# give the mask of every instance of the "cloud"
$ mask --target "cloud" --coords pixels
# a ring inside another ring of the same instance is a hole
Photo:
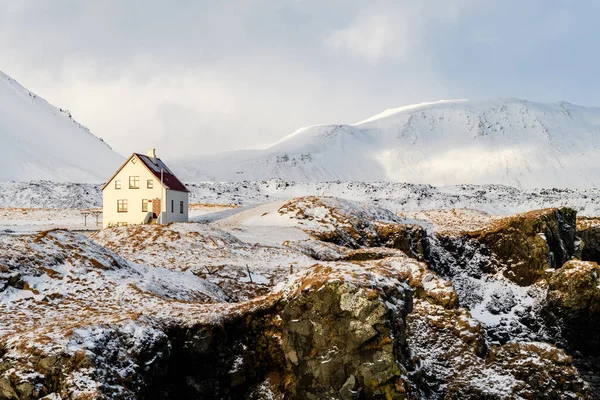
[[[395,1],[385,2],[378,2],[373,5],[359,11],[354,19],[343,28],[331,30],[323,38],[324,47],[338,54],[347,54],[353,57],[369,62],[376,62],[390,60],[404,62],[421,50],[421,46],[426,42],[430,34],[437,31],[442,26],[450,25],[458,23],[463,15],[481,7],[481,3],[468,0],[455,0],[451,2],[438,0],[423,0],[418,2]]]
[[[600,91],[594,89],[596,71],[591,46],[580,40],[569,41],[569,57],[559,57],[564,45],[535,61],[531,55],[542,46],[552,47],[558,41],[577,33],[591,39],[598,34],[593,12],[575,9],[564,2],[552,7],[542,0],[528,2],[487,0],[373,0],[308,0],[283,2],[278,0],[185,1],[174,4],[160,0],[107,0],[102,2],[21,0],[0,2],[0,68],[31,90],[57,106],[71,110],[73,116],[123,154],[143,150],[151,144],[167,157],[182,157],[253,146],[274,141],[304,125],[327,123],[353,123],[389,108],[443,98],[470,98],[506,95],[529,97],[555,94],[567,100],[586,103],[585,99],[566,98],[564,87],[587,98]],[[537,72],[556,68],[552,85],[537,80]],[[535,72],[522,79],[514,68],[523,64]],[[552,32],[539,39],[541,22]],[[495,38],[486,45],[477,42],[477,38]],[[506,92],[508,87],[525,91]]]
[[[375,62],[387,58],[397,59],[402,61],[408,58],[412,49],[417,45],[419,39],[417,35],[411,36],[411,28],[407,17],[410,13],[406,9],[406,13],[398,12],[392,14],[382,11],[369,12],[365,15],[361,15],[347,27],[330,32],[323,39],[324,46],[340,54],[346,53],[354,57],[363,59],[370,62]]]

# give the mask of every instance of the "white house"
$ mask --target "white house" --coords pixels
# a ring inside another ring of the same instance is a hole
[[[133,224],[184,222],[188,222],[188,196],[189,192],[185,186],[161,160],[156,157],[155,149],[149,149],[147,155],[134,153],[127,160],[105,184],[102,188],[103,194],[103,228]]]

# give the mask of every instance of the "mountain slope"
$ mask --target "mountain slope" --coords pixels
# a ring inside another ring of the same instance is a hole
[[[389,110],[354,125],[326,125],[304,128],[286,137],[264,150],[251,150],[217,155],[199,160],[181,161],[176,168],[186,180],[262,180],[273,178],[302,181],[347,180],[408,182],[440,185],[459,184],[504,184],[521,188],[550,187],[590,188],[600,186],[600,165],[597,161],[600,154],[600,108],[588,108],[563,102],[554,104],[537,103],[513,98],[501,98],[484,101],[471,101],[461,100],[426,103]]]
[[[109,146],[83,126],[74,121],[68,111],[56,108],[43,99],[32,93],[4,73],[0,72],[0,143],[2,143],[2,157],[0,157],[0,181],[14,181],[45,180],[72,182],[102,182],[110,176],[123,160],[121,156],[112,150]]]

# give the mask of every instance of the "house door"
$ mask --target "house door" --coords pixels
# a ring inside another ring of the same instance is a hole
[[[161,199],[159,198],[157,198],[152,200],[152,205],[153,219],[157,219],[159,216],[161,212]]]

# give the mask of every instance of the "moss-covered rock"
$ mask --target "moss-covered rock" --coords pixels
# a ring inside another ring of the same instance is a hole
[[[313,399],[330,398],[348,399],[356,398],[407,398],[411,384],[407,381],[405,368],[398,360],[403,360],[404,336],[404,317],[410,310],[410,293],[401,292],[385,300],[380,292],[353,284],[341,283],[329,283],[317,290],[304,292],[288,304],[282,312],[283,326],[283,349],[290,373],[290,392],[293,398]]]
[[[593,317],[600,316],[600,266],[596,263],[573,260],[566,263],[551,276],[548,280],[549,287],[548,294],[548,302],[558,311],[566,316],[577,317],[577,318],[586,316]]]
[[[578,351],[587,356],[600,356],[600,267],[597,263],[574,260],[566,263],[548,279],[547,303],[545,309],[545,315],[558,336],[565,340],[565,346]]]
[[[12,386],[9,380],[4,378],[0,378],[0,399],[5,400],[19,400],[19,397]]]

